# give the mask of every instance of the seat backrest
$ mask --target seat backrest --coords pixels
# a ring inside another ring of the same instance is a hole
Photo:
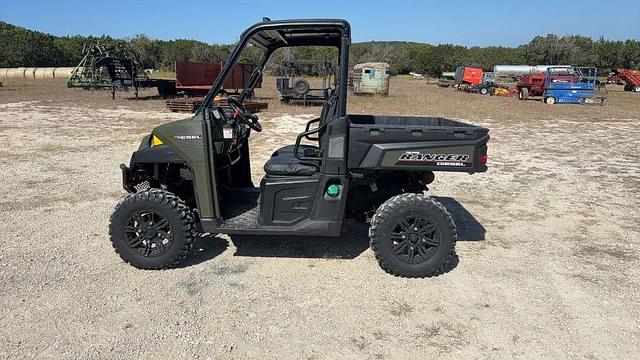
[[[338,106],[339,90],[339,86],[336,87],[327,100],[323,106],[322,111],[320,117],[319,126],[321,127],[333,119],[336,115]],[[324,141],[324,136],[326,133],[327,128],[322,128],[318,133],[319,146],[322,150],[327,145]]]
[[[337,87],[331,92],[331,94],[323,106],[320,117],[320,126],[324,125],[328,121],[334,117],[337,111],[337,107],[339,94],[339,86],[335,86]]]

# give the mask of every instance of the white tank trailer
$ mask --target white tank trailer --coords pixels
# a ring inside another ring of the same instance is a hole
[[[519,76],[540,73],[544,72],[550,67],[561,67],[568,68],[572,66],[567,65],[538,65],[534,66],[528,65],[495,65],[493,71],[496,76]]]

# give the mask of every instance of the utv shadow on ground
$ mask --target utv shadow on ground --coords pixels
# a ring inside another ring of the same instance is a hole
[[[212,259],[220,255],[228,248],[229,244],[227,240],[221,237],[207,234],[203,236],[197,236],[194,245],[193,253],[182,263],[177,267],[180,268],[192,266]]]
[[[234,256],[262,257],[313,258],[342,259],[353,259],[357,257],[369,248],[368,225],[364,224],[350,225],[347,232],[338,237],[304,236],[266,236],[232,235],[231,239],[237,249]],[[457,200],[447,197],[436,197],[447,209],[451,214],[457,226],[458,236],[458,241],[481,241],[485,239],[485,228]],[[212,235],[207,235],[196,238],[193,254],[180,267],[186,267],[194,265],[213,259],[226,251],[229,245],[228,241],[221,237]],[[454,269],[459,263],[459,259],[456,254],[453,259],[448,265],[444,272],[448,272]]]
[[[230,237],[237,249],[233,256],[268,257],[315,258],[354,259],[369,248],[368,225],[362,224],[360,225],[351,225],[347,232],[336,238],[327,237],[299,236],[262,236],[234,235]],[[457,226],[458,236],[458,241],[481,241],[485,239],[485,228],[457,200],[447,197],[437,197],[436,199],[442,203],[451,214]],[[459,263],[456,255],[454,259],[448,266],[447,272],[454,268]]]
[[[369,246],[368,229],[368,225],[351,225],[347,232],[338,237],[304,236],[262,236],[234,235],[230,237],[237,249],[234,256],[269,257],[310,258],[354,259],[366,250]]]
[[[456,226],[458,238],[457,241],[481,241],[485,240],[486,229],[478,221],[472,214],[468,212],[464,206],[455,199],[448,197],[433,197],[437,200],[448,210],[452,217]]]

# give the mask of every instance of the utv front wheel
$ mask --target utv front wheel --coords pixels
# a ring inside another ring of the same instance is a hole
[[[454,255],[457,236],[455,225],[450,215],[443,205],[433,199],[420,194],[406,193],[391,198],[381,205],[377,210],[372,220],[369,232],[371,247],[381,267],[387,272],[396,276],[411,277],[429,277],[441,274]]]
[[[110,222],[110,235],[113,247],[123,260],[137,268],[148,269],[161,269],[175,267],[188,257],[193,247],[195,235],[194,218],[192,213],[183,200],[171,193],[160,189],[150,189],[145,191],[128,195],[116,207]]]

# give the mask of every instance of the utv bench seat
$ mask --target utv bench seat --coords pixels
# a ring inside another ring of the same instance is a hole
[[[312,156],[319,157],[319,150],[318,146],[303,144],[301,144],[299,148],[299,154],[306,156]],[[288,145],[283,147],[282,147],[273,152],[272,157],[276,157],[282,155],[293,155],[294,153],[295,145]]]
[[[318,166],[312,162],[308,161],[303,161],[295,157],[293,151],[293,145],[291,145],[290,151],[281,151],[285,148],[277,150],[271,158],[265,163],[264,168],[265,173],[269,175],[288,176],[311,176],[318,170]]]

